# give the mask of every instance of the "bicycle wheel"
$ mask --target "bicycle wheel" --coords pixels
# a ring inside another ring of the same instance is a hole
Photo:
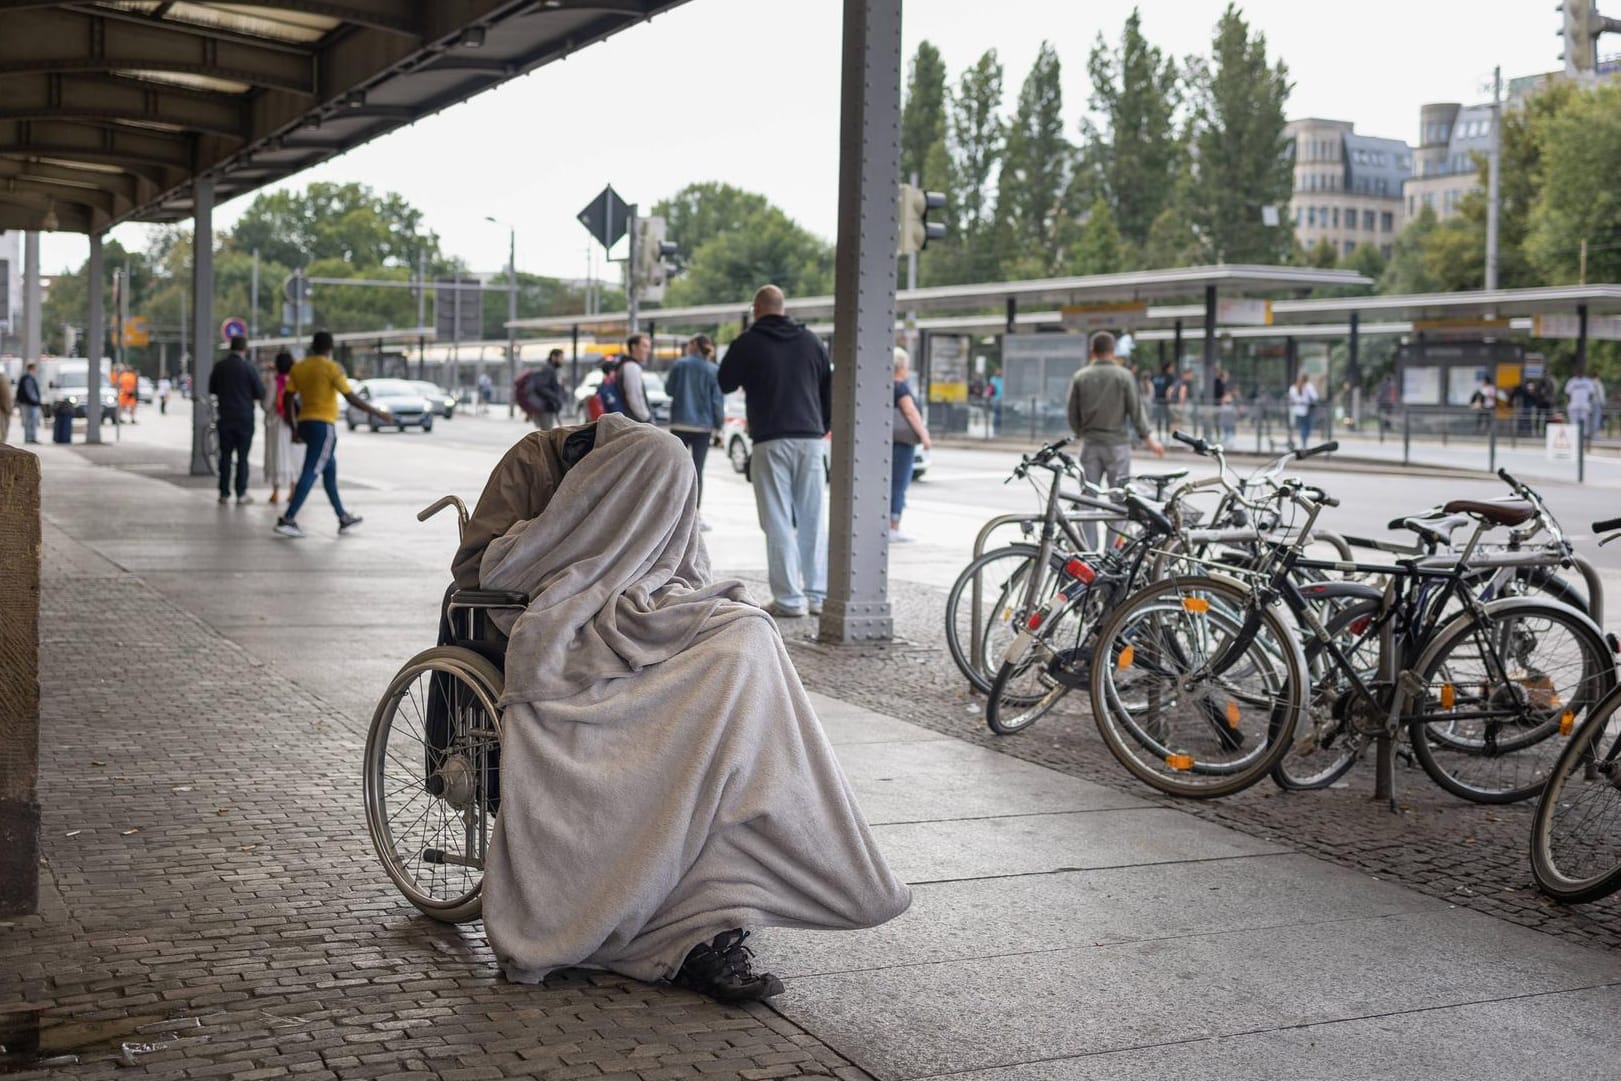
[[[1621,711],[1621,691],[1616,691],[1595,706],[1565,746],[1553,767],[1535,813],[1531,841],[1531,866],[1537,886],[1551,897],[1570,904],[1595,900],[1621,889]]]
[[[1307,708],[1295,730],[1287,750],[1272,771],[1272,780],[1282,789],[1292,791],[1316,790],[1331,786],[1353,767],[1369,739],[1367,729],[1383,722],[1383,718],[1366,716],[1367,705],[1357,696],[1346,674],[1329,654],[1326,646],[1314,640],[1305,647],[1304,659],[1311,687]],[[1325,619],[1325,629],[1365,685],[1377,677],[1381,649],[1377,634],[1369,628],[1378,610],[1377,602],[1359,601]]]
[[[482,873],[498,807],[499,702],[503,685],[502,675],[489,661],[467,649],[452,646],[430,648],[410,660],[392,680],[375,711],[364,752],[364,793],[368,831],[388,875],[412,904],[429,916],[447,922],[466,922],[480,916]]]
[[[1293,632],[1271,608],[1254,608],[1249,589],[1223,578],[1185,577],[1155,583],[1126,599],[1104,622],[1094,643],[1090,688],[1093,717],[1108,748],[1129,771],[1152,787],[1172,795],[1208,798],[1239,792],[1268,774],[1285,752],[1306,700],[1306,678],[1300,648]]]
[[[1469,614],[1452,621],[1440,631],[1416,667],[1423,689],[1409,696],[1406,715],[1415,758],[1437,784],[1456,795],[1480,803],[1509,803],[1530,798],[1541,791],[1569,736],[1585,715],[1615,684],[1614,667],[1605,643],[1585,617],[1565,606],[1531,598],[1510,598],[1489,604],[1482,619]]]
[[[1063,604],[1047,618],[1039,629],[1022,631],[1009,648],[987,695],[986,722],[993,732],[1004,736],[1023,730],[1050,711],[1069,691],[1087,686],[1090,652],[1090,629],[1095,628],[1095,594],[1089,590]]]
[[[218,429],[211,423],[206,430],[203,445],[203,454],[210,473],[217,473],[220,454]]]
[[[977,691],[988,693],[1009,645],[1025,626],[1028,616],[1049,601],[1060,585],[1060,562],[1056,560],[1042,577],[1036,598],[1027,596],[1039,549],[1032,545],[1015,544],[981,554],[958,577],[947,596],[945,617],[946,645],[955,664]],[[976,624],[979,638],[976,650],[973,639]],[[974,586],[980,587],[976,608]]]

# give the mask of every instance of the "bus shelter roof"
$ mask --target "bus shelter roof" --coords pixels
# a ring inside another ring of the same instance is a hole
[[[1328,288],[1371,288],[1371,280],[1355,272],[1282,266],[1214,265],[1116,274],[946,286],[899,290],[896,300],[897,311],[943,312],[982,309],[1004,309],[1010,301],[1021,307],[1028,304],[1059,305],[1140,301],[1195,296],[1212,287],[1229,297]],[[733,321],[749,310],[748,297],[732,303],[661,309],[643,308],[641,318],[656,324],[706,326]],[[555,316],[520,319],[506,324],[514,329],[555,331],[564,329],[625,325],[628,314],[620,311],[586,315]],[[832,318],[834,297],[829,295],[787,299],[787,314],[807,322]],[[1156,322],[1158,309],[1149,309],[1146,320]],[[1195,317],[1202,317],[1203,305],[1194,308]]]
[[[1274,325],[1348,320],[1353,313],[1362,318],[1416,322],[1473,319],[1526,317],[1540,315],[1573,313],[1583,305],[1594,315],[1621,313],[1621,284],[1602,283],[1447,293],[1361,296],[1274,301],[1271,311]],[[1182,305],[1156,310],[1158,316],[1191,322],[1202,318],[1203,306]]]
[[[52,230],[98,233],[124,221],[171,222],[193,217],[193,180],[212,179],[218,202],[281,180],[675,8],[686,0],[623,0],[583,3],[554,0],[277,0],[276,4],[160,0],[94,0],[76,3],[0,0],[0,230]]]

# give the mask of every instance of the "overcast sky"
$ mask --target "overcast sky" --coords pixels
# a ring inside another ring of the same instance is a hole
[[[505,265],[508,232],[483,220],[487,214],[516,226],[519,269],[549,275],[584,277],[589,238],[574,216],[607,183],[644,207],[692,182],[717,179],[764,193],[807,227],[831,240],[836,230],[841,0],[693,0],[676,11],[300,175],[288,187],[316,180],[359,183],[399,192],[423,210],[447,252],[465,257],[476,271]],[[1484,100],[1493,64],[1501,64],[1506,78],[1560,68],[1559,19],[1552,0],[1364,0],[1336,5],[1314,0],[1247,0],[1242,6],[1252,25],[1265,34],[1270,56],[1286,61],[1294,84],[1288,115],[1351,119],[1361,133],[1415,140],[1422,102]],[[1073,139],[1089,93],[1085,59],[1099,31],[1115,42],[1133,0],[908,0],[905,9],[905,53],[927,38],[942,51],[952,80],[986,48],[996,47],[1004,65],[1008,111],[1043,39],[1054,41],[1064,67],[1065,118]],[[1225,0],[1140,0],[1146,37],[1174,54],[1205,53]],[[61,234],[45,237],[44,270],[79,266],[87,250],[84,238]],[[225,229],[253,198],[247,194],[216,209],[215,227]],[[143,228],[129,225],[114,233],[125,244],[144,246]]]

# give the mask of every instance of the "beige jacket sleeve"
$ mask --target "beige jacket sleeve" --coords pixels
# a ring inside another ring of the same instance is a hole
[[[463,589],[479,589],[479,566],[486,547],[517,524],[535,518],[547,506],[563,477],[562,450],[564,439],[578,429],[571,427],[529,433],[512,446],[492,472],[471,516],[452,564],[455,587]]]

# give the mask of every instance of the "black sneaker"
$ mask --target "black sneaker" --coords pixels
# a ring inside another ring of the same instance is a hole
[[[738,928],[718,934],[712,943],[701,943],[690,951],[671,983],[677,986],[705,995],[725,1003],[735,1003],[767,999],[781,994],[785,990],[782,982],[771,973],[754,973],[751,966],[752,952],[744,943],[750,933]]]
[[[345,514],[339,520],[339,532],[342,533],[357,525],[361,524],[363,520],[361,516],[350,514]]]

